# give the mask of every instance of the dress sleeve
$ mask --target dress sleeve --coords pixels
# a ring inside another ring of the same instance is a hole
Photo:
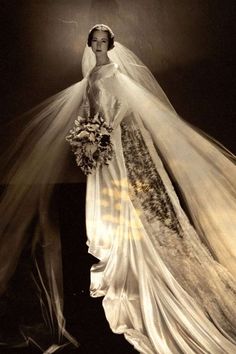
[[[83,97],[81,104],[79,107],[78,112],[78,116],[86,118],[88,118],[90,114],[90,106],[88,97],[87,92],[86,92]]]

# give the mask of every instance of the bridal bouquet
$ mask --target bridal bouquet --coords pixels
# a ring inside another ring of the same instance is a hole
[[[70,143],[72,150],[76,157],[76,161],[77,165],[81,168],[85,175],[91,174],[98,166],[104,165],[108,165],[110,160],[112,159],[114,153],[110,135],[113,129],[112,127],[107,124],[101,115],[98,112],[94,117],[90,118],[84,118],[79,116],[75,121],[75,125],[69,132],[68,136],[66,136],[66,140]]]

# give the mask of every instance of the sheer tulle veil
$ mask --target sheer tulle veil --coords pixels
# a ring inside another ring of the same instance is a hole
[[[236,224],[236,179],[235,156],[226,149],[219,143],[199,130],[193,127],[178,116],[162,89],[152,74],[136,55],[119,43],[115,43],[115,47],[109,54],[110,59],[119,65],[120,74],[114,82],[107,83],[107,89],[126,103],[136,117],[138,122],[142,123],[148,131],[156,148],[163,160],[169,173],[178,185],[195,226],[204,243],[206,243],[217,260],[236,276],[236,240],[235,236]],[[86,47],[82,63],[83,72],[85,76],[95,63],[90,50]]]
[[[119,65],[119,69],[122,73],[127,75],[137,83],[138,83],[149,91],[155,96],[157,97],[164,103],[173,109],[170,102],[167,97],[163,90],[154,77],[150,71],[138,57],[134,53],[119,42],[115,42],[112,50],[108,52],[111,60]],[[90,48],[86,45],[84,52],[82,62],[82,72],[85,77],[94,66],[95,64],[95,57]]]
[[[96,61],[91,49],[86,46],[82,60],[83,80],[53,96],[17,120],[13,124],[23,125],[22,131],[9,149],[1,157],[1,165],[5,171],[1,181],[7,186],[2,196],[0,208],[2,216],[0,234],[0,289],[3,293],[16,267],[21,252],[26,242],[30,239],[32,243],[32,254],[38,270],[38,280],[45,294],[47,313],[51,328],[57,328],[59,333],[73,341],[65,329],[63,314],[63,299],[60,240],[59,230],[50,212],[54,186],[62,180],[65,172],[70,151],[65,138],[79,112],[79,108],[86,90],[89,73]],[[203,135],[186,123],[177,115],[165,94],[147,67],[128,49],[116,41],[114,49],[108,52],[110,59],[118,64],[119,69],[113,80],[104,83],[104,87],[127,104],[138,124],[144,126],[151,138],[150,142],[160,154],[170,174],[178,185],[191,215],[195,227],[217,260],[236,276],[236,217],[235,189],[236,185],[234,157],[228,158],[225,150],[212,139]],[[33,222],[37,224],[32,235],[28,231]],[[43,261],[39,263],[38,254]]]

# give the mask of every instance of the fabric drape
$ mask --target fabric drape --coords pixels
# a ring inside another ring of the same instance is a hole
[[[108,166],[102,166],[87,178],[86,219],[89,252],[100,260],[91,270],[91,296],[104,296],[103,304],[106,316],[114,332],[122,333],[142,353],[234,353],[236,348],[235,339],[236,250],[235,243],[236,218],[235,187],[236,183],[234,157],[228,158],[226,151],[212,140],[191,127],[178,116],[164,93],[148,69],[134,54],[117,42],[110,53],[111,63],[92,71],[94,59],[89,48],[85,49],[82,65],[85,78],[49,99],[34,109],[17,123],[25,122],[22,132],[0,161],[5,171],[2,181],[8,186],[3,194],[0,207],[2,217],[0,233],[0,289],[3,294],[15,269],[24,245],[30,240],[39,280],[39,285],[46,300],[46,315],[53,330],[51,349],[56,350],[61,344],[62,337],[78,345],[66,330],[63,314],[63,297],[60,234],[51,211],[51,207],[54,185],[62,180],[66,174],[70,178],[72,171],[67,171],[70,151],[65,138],[78,114],[88,118],[99,112],[113,128],[112,139],[116,155]],[[182,209],[171,181],[174,180],[182,194],[194,225],[192,226]],[[30,239],[27,231],[36,220],[36,225]],[[73,182],[80,181],[79,171]]]
[[[104,166],[93,174],[88,176],[87,185],[86,218],[89,252],[100,260],[91,270],[91,296],[104,296],[103,304],[106,316],[114,332],[121,333],[142,353],[233,353],[235,349],[234,313],[236,288],[233,276],[215,260],[214,256],[205,246],[183,212],[171,182],[155,147],[157,145],[163,156],[165,151],[160,148],[153,136],[168,145],[169,137],[174,144],[169,125],[175,114],[147,91],[119,72],[118,65],[111,63],[98,70],[95,75],[91,74],[88,78],[88,90],[95,95],[94,100],[97,109],[115,129],[112,137],[115,147],[116,155],[108,167]],[[164,120],[167,125],[168,136],[162,135]],[[116,98],[117,111],[112,110]],[[120,120],[119,108],[122,112],[124,120]],[[181,184],[187,181],[182,173]],[[114,117],[119,117],[119,125],[114,121]],[[156,116],[156,127],[152,120]],[[157,129],[150,130],[150,124]],[[180,133],[175,129],[176,135]],[[222,155],[219,151],[214,153]]]

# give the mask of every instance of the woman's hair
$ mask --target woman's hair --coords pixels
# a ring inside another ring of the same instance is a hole
[[[110,27],[106,26],[108,25],[101,24],[97,24],[90,29],[87,41],[87,44],[90,48],[91,46],[91,45],[93,34],[96,31],[103,31],[107,33],[108,35],[108,50],[112,50],[110,49],[114,48],[114,34]]]

